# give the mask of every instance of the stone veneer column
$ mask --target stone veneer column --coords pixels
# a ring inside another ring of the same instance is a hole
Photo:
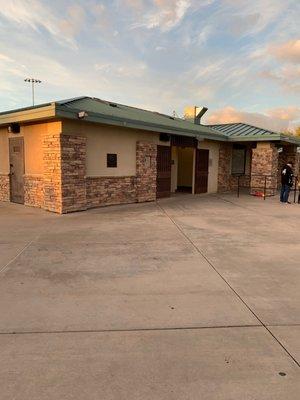
[[[256,148],[252,150],[251,178],[250,186],[252,194],[258,191],[262,192],[264,188],[265,180],[266,178],[267,195],[273,195],[276,193],[277,185],[278,156],[278,151],[273,143],[265,142],[258,142]]]
[[[86,210],[87,209],[86,186],[86,139],[85,137],[69,135],[61,135],[61,160],[62,182],[62,211],[63,213]]]
[[[220,143],[219,155],[218,174],[218,191],[221,192],[229,191],[230,189],[231,164],[232,150],[232,144],[228,143]]]
[[[156,165],[157,149],[157,145],[150,142],[146,142],[138,141],[136,147],[136,196],[137,202],[154,201],[156,200],[156,185],[157,169]]]
[[[0,174],[0,201],[10,201],[10,182],[9,175],[7,174]]]
[[[44,162],[44,209],[51,211],[61,213],[84,210],[86,209],[85,165],[86,157],[86,139],[82,137],[77,136],[54,134],[46,134],[44,137],[44,152],[43,156]]]
[[[52,134],[48,133],[44,135],[43,148],[44,174],[44,208],[49,211],[60,213],[62,213],[62,203],[61,180],[61,153],[60,134]]]

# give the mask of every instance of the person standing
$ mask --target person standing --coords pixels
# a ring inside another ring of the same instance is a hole
[[[288,162],[284,167],[282,170],[281,175],[281,186],[280,201],[283,203],[290,204],[289,199],[289,195],[291,188],[293,185],[293,176],[292,163]]]

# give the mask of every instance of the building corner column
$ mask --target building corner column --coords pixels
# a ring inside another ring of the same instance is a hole
[[[61,214],[71,212],[85,210],[87,209],[86,188],[86,138],[80,136],[76,136],[61,134],[46,134],[44,137],[44,147],[43,151],[44,167],[44,209]]]
[[[258,142],[257,147],[252,150],[251,175],[251,183],[250,181],[251,195],[258,191],[262,192],[266,186],[266,196],[275,195],[277,190],[277,182],[278,160],[278,151],[274,144],[270,142]]]
[[[77,211],[82,211],[87,209],[86,182],[86,137],[62,134],[60,137],[61,149],[61,173],[62,177],[61,182],[62,208],[62,213],[65,213]]]
[[[140,141],[138,141],[136,145],[136,202],[156,201],[156,189],[157,167],[157,163],[156,159],[157,155],[157,146],[155,143]]]
[[[231,188],[231,184],[230,180],[231,174],[231,168],[232,148],[232,144],[230,143],[221,143],[220,145],[219,152],[218,175],[218,192],[225,192],[230,190]]]

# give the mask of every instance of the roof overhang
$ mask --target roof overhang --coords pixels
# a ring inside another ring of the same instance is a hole
[[[55,103],[50,103],[36,107],[24,108],[24,109],[8,111],[9,112],[0,113],[0,126],[5,126],[11,123],[20,123],[33,122],[50,119],[56,117],[56,110]]]

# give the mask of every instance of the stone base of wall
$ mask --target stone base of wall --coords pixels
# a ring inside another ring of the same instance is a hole
[[[237,189],[238,185],[238,180],[239,178],[239,183],[241,188],[250,188],[250,182],[251,178],[250,175],[241,175],[238,179],[238,176],[232,175],[230,175],[229,184],[231,190],[233,190]]]
[[[253,196],[257,193],[265,194],[267,196],[274,196],[277,192],[277,178],[273,176],[274,177],[265,176],[267,177],[261,176],[252,176],[251,179],[251,188],[250,192]]]
[[[10,182],[9,175],[7,174],[0,174],[0,201],[10,201]]]
[[[30,206],[42,208],[44,208],[44,180],[43,176],[25,175],[24,178],[24,204]]]
[[[218,178],[218,192],[225,192],[231,190],[231,178],[230,180],[231,175],[230,172],[231,168],[232,146],[232,144],[225,143],[221,143],[220,146],[219,155]]]
[[[109,205],[124,204],[129,203],[133,203],[137,201],[136,196],[136,176],[129,176],[125,177],[86,177],[86,186],[87,208],[91,208]]]

